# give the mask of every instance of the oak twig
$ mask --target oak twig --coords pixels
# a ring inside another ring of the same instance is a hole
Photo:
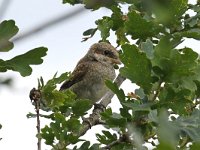
[[[77,136],[79,137],[85,134],[87,131],[88,130],[93,126],[98,124],[101,123],[100,118],[100,113],[101,113],[105,110],[99,107],[96,107],[87,119],[90,123],[84,122],[83,121],[83,126],[81,130],[80,131]],[[110,103],[112,98],[114,95],[115,94],[111,91],[108,91],[102,98],[100,104],[101,105],[105,108],[106,108],[109,103]],[[125,79],[124,77],[123,77],[119,74],[115,80],[114,82],[119,86],[122,84]]]
[[[32,102],[33,100],[35,107],[35,108],[37,119],[37,126],[36,124],[37,131],[37,135],[41,134],[40,133],[40,114],[39,110],[40,108],[41,94],[40,90],[36,90],[34,87],[30,92],[30,95],[29,96]],[[41,139],[40,137],[36,137],[38,138],[38,144],[37,142],[38,150],[41,150]]]

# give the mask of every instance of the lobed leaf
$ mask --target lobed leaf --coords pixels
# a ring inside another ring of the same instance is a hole
[[[96,23],[98,27],[98,29],[101,33],[101,37],[103,41],[107,41],[106,40],[110,35],[110,30],[113,26],[113,21],[108,17],[103,17],[103,19],[97,20]]]
[[[54,136],[55,136],[53,132],[52,128],[50,128],[46,125],[42,130],[41,128],[41,136],[44,140],[45,138],[45,143],[48,145],[52,145],[54,141]]]
[[[145,20],[142,16],[134,11],[130,11],[132,12],[129,12],[127,16],[128,16],[128,20],[125,23],[125,28],[127,32],[127,34],[131,35],[133,39],[145,39],[149,37],[152,37],[158,34],[161,29],[159,26],[150,21]]]
[[[0,23],[0,52],[6,52],[10,50],[14,47],[14,44],[13,43],[9,41],[14,35],[16,35],[19,30],[17,26],[15,25],[15,21],[13,20],[7,20]]]
[[[32,69],[31,69],[30,65],[37,65],[42,63],[43,62],[42,57],[46,56],[47,48],[43,47],[39,47],[29,51],[27,53],[20,55],[17,56],[9,60],[7,60],[5,61],[0,59],[0,72],[6,72],[7,70],[11,70],[19,72],[23,77],[26,76],[30,75],[32,73]]]
[[[78,116],[82,116],[86,113],[85,112],[92,108],[93,105],[92,104],[91,100],[83,99],[79,100],[77,100],[72,107],[73,113]]]
[[[117,84],[112,82],[113,81],[106,80],[105,82],[106,86],[112,90],[117,96],[118,98],[121,102],[125,101],[125,95],[123,90],[118,88]]]
[[[147,39],[146,42],[142,42],[141,45],[141,50],[145,52],[148,59],[153,59],[154,55],[154,51],[153,44],[151,41],[152,40]]]
[[[120,57],[124,65],[124,67],[120,69],[120,73],[125,77],[129,79],[134,83],[135,83],[145,90],[146,94],[147,93],[150,91],[152,84],[151,86],[152,79],[151,74],[151,70],[152,68],[150,60],[146,57],[145,53],[141,52],[135,45],[131,45],[125,44],[127,45],[123,45],[122,48],[123,52]]]
[[[181,52],[173,48],[172,42],[170,41],[169,37],[165,37],[161,39],[159,43],[155,48],[154,58],[152,61],[154,66],[157,66],[162,69],[164,76],[164,81],[171,82],[173,83],[178,81],[183,78],[181,77],[191,76],[193,75],[197,66],[197,64],[198,54],[191,49],[189,48],[185,48],[180,50]]]

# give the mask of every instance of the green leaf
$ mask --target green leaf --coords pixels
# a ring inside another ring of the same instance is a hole
[[[106,120],[107,125],[111,127],[119,127],[123,128],[127,125],[127,121],[125,117],[124,119],[120,114],[114,113],[113,113],[111,117],[110,115],[110,118]]]
[[[178,50],[171,48],[173,47],[169,37],[165,37],[161,39],[159,43],[155,48],[154,58],[152,61],[154,66],[157,66],[161,68],[164,74],[164,76],[163,80],[168,82],[172,82],[172,83],[180,81],[183,77],[189,76],[194,74],[197,64],[197,62],[198,54],[191,49],[189,48],[184,48],[178,51]]]
[[[67,73],[63,73],[58,77],[56,77],[56,75],[50,80],[46,83],[48,84],[59,84],[68,79],[69,79],[69,74],[70,76],[69,72],[65,72]]]
[[[106,40],[110,35],[110,30],[113,26],[113,21],[108,17],[103,17],[103,19],[97,20],[96,23],[98,25],[98,29],[101,33],[101,35],[102,41],[106,41]]]
[[[139,50],[135,45],[131,45],[125,44],[127,45],[123,45],[122,48],[123,52],[120,57],[124,65],[124,67],[120,69],[120,73],[125,77],[129,79],[134,83],[135,83],[144,89],[145,93],[150,91],[151,87],[152,78],[151,75],[151,70],[152,68],[151,63],[144,53]]]
[[[46,126],[42,129],[41,130],[41,136],[44,140],[45,138],[45,143],[48,145],[52,145],[54,141],[54,137],[53,130],[47,126]]]
[[[52,108],[50,109],[58,108],[62,110],[62,108],[63,106],[66,110],[67,112],[67,108],[72,106],[75,102],[76,95],[72,92],[68,90],[64,91],[60,91],[54,90],[54,87],[49,86],[45,86],[45,87],[42,91],[42,96],[46,103],[48,107]]]
[[[92,104],[91,100],[83,99],[79,100],[77,100],[74,104],[72,108],[74,114],[78,116],[82,116],[86,113],[85,112],[92,108],[93,105]]]
[[[184,21],[185,25],[188,25],[192,28],[196,27],[197,25],[198,27],[198,19],[200,16],[200,12],[197,12],[197,14],[193,16],[189,17],[191,16],[188,14],[185,16],[185,20]],[[198,6],[197,6],[199,10],[200,7]]]
[[[151,106],[155,104],[153,103],[149,103],[141,104],[130,102],[121,103],[123,104],[123,105],[127,107],[132,109],[134,111],[150,111],[151,110]]]
[[[41,84],[41,90],[43,93],[47,93],[51,92],[56,88],[56,84],[58,84],[68,79],[69,77],[69,73],[67,72],[62,74],[58,77],[57,78],[55,74],[54,77],[52,79],[48,80],[46,84],[44,86],[44,82],[42,76],[39,81],[39,86],[38,84],[39,88]],[[62,92],[65,93],[65,92],[66,91]]]
[[[106,109],[103,113],[102,111],[101,116],[105,119],[109,118],[112,114],[112,110],[113,109],[110,108]]]
[[[43,102],[46,105],[43,107],[40,108],[45,111],[47,108],[52,110],[53,109],[58,109],[62,112],[64,113],[69,111],[68,107],[70,107],[74,104],[76,96],[73,92],[69,90],[61,91],[56,90],[56,88],[57,84],[58,84],[69,78],[69,73],[67,72],[62,74],[58,77],[56,77],[56,74],[54,75],[52,79],[48,80],[46,84],[44,86],[44,82],[42,78],[39,81],[39,85],[38,85],[40,89],[42,94]]]
[[[145,39],[149,37],[152,37],[159,33],[160,29],[161,31],[160,27],[152,22],[148,21],[143,18],[142,17],[141,15],[134,11],[132,11],[128,13],[128,19],[125,23],[125,27],[127,31],[127,34],[131,35],[133,39]]]
[[[75,134],[71,133],[65,136],[65,140],[66,142],[70,142],[71,144],[75,144],[80,141],[84,141],[78,138],[80,137],[73,135]]]
[[[117,37],[117,43],[118,45],[122,45],[129,42],[129,41],[126,36],[125,33],[126,35],[125,30],[124,28],[120,28],[118,29],[117,29],[115,33]]]
[[[0,72],[4,72],[8,70],[18,71],[22,76],[27,76],[31,74],[32,73],[32,69],[31,69],[30,65],[37,65],[42,63],[43,62],[42,57],[46,56],[47,48],[41,47],[28,51],[27,53],[20,55],[17,56],[11,59],[6,61],[0,60]]]
[[[109,144],[109,140],[108,142],[105,135],[96,134],[97,139],[100,143],[105,144]]]
[[[176,24],[180,21],[180,17],[184,14],[187,9],[188,5],[188,0],[168,0],[170,1],[165,1],[164,3],[157,1],[154,2],[153,8],[153,12],[154,12],[156,17],[156,21],[163,23],[165,25]]]
[[[79,149],[80,150],[88,150],[90,145],[90,142],[89,141],[85,141],[81,146]]]
[[[200,117],[200,112],[199,110],[195,110],[191,115],[192,116],[182,116],[178,117],[176,121],[175,122],[175,123],[181,131],[185,133],[195,142],[199,142],[200,140],[200,120],[199,115]]]
[[[110,89],[116,94],[118,98],[121,102],[125,101],[125,95],[123,90],[118,88],[117,84],[112,82],[113,81],[107,80],[105,82],[106,86]]]
[[[183,15],[187,9],[188,5],[188,0],[172,0],[170,4],[170,10],[169,10],[174,16],[178,18],[179,17]]]
[[[67,125],[68,130],[73,132],[74,133],[79,131],[81,126],[80,121],[76,118],[69,118],[71,119],[67,120],[66,127]]]
[[[172,86],[174,85],[169,84],[165,84],[165,86],[162,91],[161,91],[159,96],[160,104],[168,108],[170,108],[176,113],[181,115],[184,114],[188,114],[187,110],[187,106],[192,103],[193,97],[190,90],[186,89],[177,89]]]
[[[123,27],[124,26],[123,13],[119,7],[115,6],[114,6],[110,9],[112,9],[113,13],[112,12],[111,18],[113,22],[113,28],[112,26],[113,31],[117,31],[116,30]]]
[[[198,150],[200,146],[200,142],[193,142],[191,146],[190,145],[190,150]]]
[[[100,146],[99,145],[101,144],[94,144],[88,149],[91,150],[100,150]]]
[[[200,29],[198,28],[194,28],[192,29],[188,29],[190,30],[179,32],[177,32],[173,35],[180,37],[192,38],[198,40],[200,40]]]
[[[86,8],[89,9],[96,10],[100,8],[100,7],[104,7],[109,8],[116,4],[115,0],[108,0],[110,1],[106,0],[100,0],[102,1],[96,0],[83,0],[83,4],[84,3]]]
[[[102,130],[104,131],[102,131],[105,136],[112,141],[118,140],[117,139],[117,138],[116,134],[112,134],[108,131]]]
[[[147,57],[147,58],[152,59],[154,57],[154,53],[153,44],[151,41],[152,40],[147,39],[146,42],[142,42],[141,46],[141,50],[145,52]]]
[[[51,122],[50,125],[50,129],[51,127],[53,134],[54,132],[54,136],[57,137],[55,138],[61,141],[64,141],[65,135],[67,131],[66,124],[67,120],[66,122],[65,116],[60,113],[54,113],[54,122]]]
[[[130,119],[132,118],[131,114],[129,112],[130,109],[126,107],[122,107],[124,108],[120,108],[120,115],[125,118]]]
[[[89,29],[83,32],[84,37],[85,36],[88,36],[93,37],[93,36],[97,30],[97,28],[93,28]]]
[[[172,122],[168,121],[168,116],[167,112],[162,110],[160,113],[159,117],[158,115],[159,122],[159,126],[157,130],[158,134],[158,139],[160,144],[158,145],[158,149],[161,150],[163,148],[168,148],[170,150],[174,150],[176,146],[176,145],[178,142],[178,136],[177,136],[179,132],[179,128],[175,126]]]
[[[121,115],[116,113],[112,113],[112,109],[111,108],[107,108],[109,109],[105,109],[107,110],[101,113],[102,120],[105,120],[108,126],[111,127],[119,127],[124,128],[127,124],[127,119],[121,116]]]
[[[1,130],[2,126],[0,123],[0,128]]]
[[[63,4],[68,3],[72,5],[73,5],[81,3],[80,0],[63,0]]]
[[[112,134],[108,131],[102,130],[104,131],[102,131],[104,135],[96,134],[97,139],[101,144],[105,144],[106,145],[112,143],[112,142],[117,140],[117,135],[116,134]]]
[[[16,27],[14,20],[7,20],[0,23],[0,52],[6,52],[12,49],[14,45],[13,43],[9,41],[11,37],[12,38],[19,30],[17,26]]]
[[[155,123],[158,123],[159,122],[158,117],[158,115],[157,110],[151,110],[148,115],[149,120]]]
[[[135,89],[135,94],[137,95],[142,99],[144,99],[146,95],[145,94],[143,89],[141,88],[137,89]]]

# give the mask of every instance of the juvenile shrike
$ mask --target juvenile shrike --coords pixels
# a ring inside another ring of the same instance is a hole
[[[120,64],[121,62],[119,59],[119,55],[117,51],[113,46],[109,44],[104,42],[99,42],[101,43],[96,43],[92,45],[87,53],[78,63],[76,67],[72,73],[72,77],[68,80],[63,83],[60,89],[61,91],[67,89],[69,89],[73,91],[77,96],[77,98],[84,99],[89,99],[93,101],[93,103],[99,101],[102,96],[108,91],[108,89],[105,84],[105,80],[114,80],[115,76],[116,76],[114,68],[115,63],[116,64]]]

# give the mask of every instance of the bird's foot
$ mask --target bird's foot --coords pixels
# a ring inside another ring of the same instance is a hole
[[[81,117],[84,123],[88,124],[90,129],[91,129],[92,125],[89,118]]]
[[[105,112],[106,107],[104,105],[95,103],[94,105],[94,109],[101,109],[103,113],[104,110]]]

